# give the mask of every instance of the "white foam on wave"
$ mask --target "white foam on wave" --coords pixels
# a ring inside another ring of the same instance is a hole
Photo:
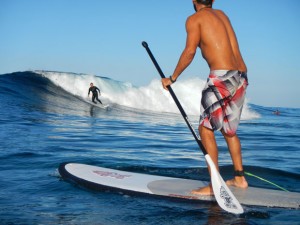
[[[49,79],[55,84],[73,95],[83,98],[87,98],[89,85],[92,81],[101,91],[100,99],[104,100],[104,102],[116,104],[141,110],[146,110],[160,112],[180,113],[176,105],[168,92],[162,88],[161,81],[157,79],[152,80],[148,86],[136,87],[129,83],[116,81],[108,78],[85,74],[81,74],[57,72],[34,71]],[[178,82],[172,85],[172,87],[177,97],[188,115],[200,116],[200,105],[201,93],[206,81],[196,78],[189,78],[189,79]],[[242,114],[242,120],[254,119],[259,117],[259,114],[251,110],[246,100]]]

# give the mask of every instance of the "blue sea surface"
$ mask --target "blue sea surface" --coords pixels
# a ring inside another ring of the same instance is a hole
[[[0,224],[101,224],[105,225],[178,224],[300,224],[300,216],[299,209],[290,209],[246,206],[244,215],[233,215],[221,210],[215,202],[185,202],[142,196],[136,196],[111,191],[99,192],[87,189],[61,179],[57,169],[61,162],[74,162],[135,172],[193,179],[209,180],[205,160],[198,146],[177,109],[172,109],[173,102],[167,103],[162,96],[169,93],[157,93],[156,87],[159,81],[153,83],[146,87],[138,88],[126,83],[115,81],[108,78],[81,74],[38,71],[28,71],[0,75],[0,136],[1,140],[0,151]],[[271,108],[247,103],[238,132],[242,145],[244,167],[246,171],[271,181],[290,191],[300,192],[300,108]],[[233,171],[230,156],[225,142],[220,134],[216,133],[219,150],[220,173],[225,180],[231,178]],[[107,111],[85,101],[90,80],[94,82],[102,91],[101,100],[110,105]],[[247,177],[250,186],[276,189],[276,187],[253,177]],[[174,92],[179,92],[188,113],[189,105],[188,101],[190,94],[184,94],[185,87],[174,87]],[[197,128],[198,117],[192,109],[190,119]],[[279,115],[272,113],[278,109]]]

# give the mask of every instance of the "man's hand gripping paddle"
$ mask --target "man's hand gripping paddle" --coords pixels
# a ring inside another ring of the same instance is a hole
[[[228,212],[236,214],[240,214],[244,212],[243,208],[228,187],[222,178],[211,158],[205,149],[199,137],[195,132],[185,112],[177,98],[175,94],[170,86],[167,87],[172,97],[180,111],[185,121],[193,135],[203,153],[211,171],[211,181],[214,195],[220,207]],[[142,42],[143,48],[144,46],[146,50],[155,66],[161,77],[161,78],[165,78],[165,77],[162,71],[153,55],[146,42]]]

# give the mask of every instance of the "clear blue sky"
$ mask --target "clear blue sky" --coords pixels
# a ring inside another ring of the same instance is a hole
[[[126,81],[138,86],[148,85],[151,80],[158,77],[157,73],[141,44],[143,40],[147,41],[165,74],[171,74],[184,47],[186,35],[185,30],[185,19],[194,12],[191,0],[159,0],[145,1],[131,0],[127,1],[81,0],[0,0],[0,74],[18,71],[33,70],[39,69],[92,74],[109,77],[116,80]],[[296,107],[300,109],[300,51],[300,0],[283,1],[279,0],[215,0],[214,8],[222,9],[229,16],[234,27],[239,41],[241,51],[248,67],[248,74],[250,83],[247,95],[251,103],[266,106]],[[185,79],[196,76],[205,80],[208,74],[208,68],[199,51],[193,62],[182,75],[180,79]]]

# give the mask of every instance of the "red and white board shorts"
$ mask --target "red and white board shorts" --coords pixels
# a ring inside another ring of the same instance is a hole
[[[226,134],[231,135],[235,135],[240,121],[240,118],[244,102],[246,91],[248,84],[247,74],[245,73],[234,70],[226,71],[228,70],[215,70],[211,71],[206,84],[202,92],[202,95],[200,111],[200,125],[208,128],[214,130],[223,130]]]

